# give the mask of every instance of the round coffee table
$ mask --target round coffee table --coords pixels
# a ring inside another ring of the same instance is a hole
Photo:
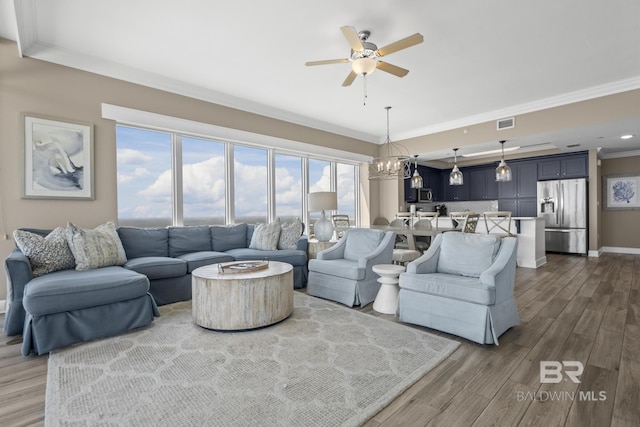
[[[192,271],[192,313],[195,323],[205,328],[219,330],[243,330],[263,327],[282,321],[293,312],[293,267],[289,264],[270,260],[268,268],[256,271],[229,274],[219,272],[217,264],[200,267]]]
[[[372,267],[373,272],[381,276],[378,280],[381,284],[381,285],[373,305],[373,309],[379,313],[388,314],[396,314],[398,303],[398,296],[399,290],[398,286],[400,274],[405,271],[405,267],[403,266],[391,264],[381,264]]]

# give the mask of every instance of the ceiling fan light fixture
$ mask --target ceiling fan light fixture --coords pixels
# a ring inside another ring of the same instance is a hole
[[[512,172],[510,168],[504,160],[504,146],[505,140],[500,141],[502,148],[502,157],[501,161],[495,171],[496,177],[496,182],[508,182],[512,180]]]
[[[353,72],[359,75],[367,75],[372,73],[376,69],[377,63],[375,59],[368,57],[362,57],[357,59],[352,62],[352,68]]]

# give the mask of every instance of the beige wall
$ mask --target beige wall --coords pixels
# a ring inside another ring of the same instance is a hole
[[[9,239],[0,239],[0,256],[3,260],[14,247],[10,236],[14,229],[22,227],[51,228],[73,221],[81,226],[91,227],[106,221],[117,219],[115,122],[101,118],[101,104],[105,103],[157,113],[341,150],[372,156],[377,155],[378,145],[185,97],[29,58],[19,58],[16,43],[0,38],[0,208],[4,218],[0,215],[0,233],[9,235]],[[23,112],[94,123],[95,201],[24,200],[20,196],[20,175],[21,131],[20,116]],[[6,298],[5,276],[0,274],[0,301]],[[360,200],[366,203],[369,198],[367,184],[365,180]]]
[[[638,224],[640,224],[640,210],[609,210],[603,209],[601,212],[601,243],[602,247],[617,248],[631,248],[640,249],[640,233],[638,230]],[[640,156],[613,159],[605,159],[601,161],[601,176],[628,174],[640,175]],[[602,204],[602,193],[600,199]]]

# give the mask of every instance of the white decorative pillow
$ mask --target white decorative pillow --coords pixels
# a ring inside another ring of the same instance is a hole
[[[277,250],[281,229],[281,225],[278,219],[268,224],[262,223],[258,223],[255,225],[254,232],[252,236],[249,248],[263,250]]]
[[[65,229],[60,226],[44,237],[34,233],[22,230],[15,230],[13,236],[17,246],[29,259],[32,269],[33,278],[52,272],[61,270],[74,268],[75,264],[75,259],[67,243]]]
[[[297,219],[290,221],[285,222],[281,224],[281,230],[277,247],[277,249],[297,249],[297,243],[302,233],[303,228],[302,223],[298,217]]]
[[[111,222],[100,225],[92,230],[84,229],[80,228],[69,222],[66,231],[67,241],[75,259],[76,263],[76,270],[86,270],[115,265],[122,265],[127,261],[126,254],[116,230],[115,225]]]

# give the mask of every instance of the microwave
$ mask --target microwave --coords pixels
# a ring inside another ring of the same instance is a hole
[[[423,189],[418,189],[418,202],[431,202],[432,200],[432,193],[431,189],[421,188]]]

